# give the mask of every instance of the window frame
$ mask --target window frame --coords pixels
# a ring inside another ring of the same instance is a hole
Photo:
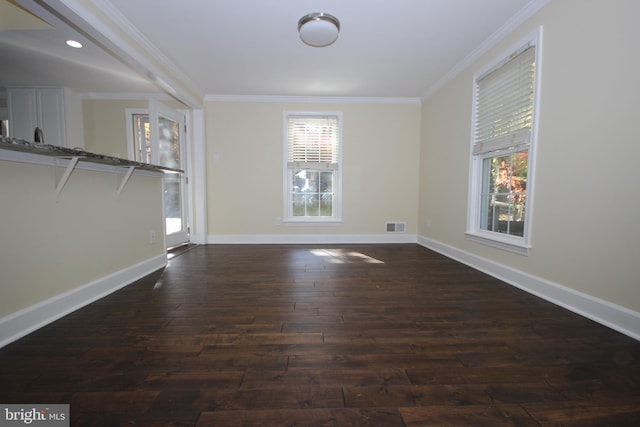
[[[133,122],[134,116],[147,116],[149,121],[149,109],[143,108],[126,108],[125,112],[126,116],[127,147],[128,159],[134,161],[142,163],[152,163],[150,156],[143,156],[146,158],[143,158],[138,146],[135,135],[135,127]]]
[[[342,163],[343,141],[343,117],[342,112],[328,111],[283,111],[283,219],[281,223],[299,225],[329,225],[342,223]],[[333,192],[332,205],[332,216],[293,216],[293,190],[292,192],[293,169],[288,166],[288,121],[290,117],[326,117],[328,116],[337,117],[338,127],[337,168],[333,169],[332,188]]]
[[[470,147],[469,186],[467,216],[467,227],[465,234],[469,240],[492,247],[527,256],[531,248],[532,213],[534,205],[535,165],[539,117],[542,46],[542,26],[534,32],[522,40],[476,73],[473,78],[471,129]],[[525,50],[527,46],[535,45],[535,66],[532,119],[530,140],[529,145],[479,153],[474,153],[476,125],[478,81],[501,67],[513,56]],[[483,177],[483,162],[487,159],[503,156],[524,151],[528,152],[527,182],[523,237],[481,229]]]

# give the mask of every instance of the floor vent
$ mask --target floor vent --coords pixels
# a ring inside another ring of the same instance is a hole
[[[405,233],[406,227],[406,222],[386,222],[386,232],[389,233]]]

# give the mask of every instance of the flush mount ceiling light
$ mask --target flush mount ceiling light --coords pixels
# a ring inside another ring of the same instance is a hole
[[[340,21],[335,17],[326,13],[311,13],[301,18],[298,23],[298,30],[302,41],[308,45],[315,47],[322,47],[330,45],[336,41],[340,30]]]

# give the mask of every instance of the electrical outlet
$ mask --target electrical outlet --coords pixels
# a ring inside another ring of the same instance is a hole
[[[149,244],[155,244],[157,240],[156,230],[150,230],[149,233]]]

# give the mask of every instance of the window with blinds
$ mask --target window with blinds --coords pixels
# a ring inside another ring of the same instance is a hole
[[[341,135],[341,113],[323,113],[285,112],[285,150],[284,197],[285,203],[284,220],[296,222],[339,222],[341,217],[340,155]]]
[[[476,108],[474,120],[474,155],[520,146],[527,146],[530,142],[533,117],[535,73],[535,45],[528,46],[523,51],[516,53],[503,64],[476,80]]]
[[[523,254],[528,253],[530,237],[529,233],[530,225],[529,214],[532,202],[532,171],[530,167],[534,154],[534,131],[537,89],[539,78],[539,51],[541,30],[507,57],[500,59],[492,66],[475,78],[474,85],[471,161],[471,185],[469,193],[469,205],[467,235],[476,241]]]
[[[329,116],[288,116],[287,121],[287,163],[289,168],[338,169],[339,129],[338,116],[327,115]]]

